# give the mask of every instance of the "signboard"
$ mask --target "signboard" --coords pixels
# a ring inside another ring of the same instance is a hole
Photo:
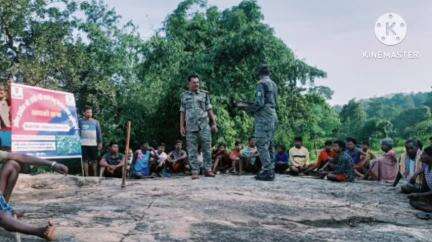
[[[56,158],[81,158],[81,147],[78,122],[75,103],[75,99],[72,93],[51,90],[19,84],[11,83],[10,89],[11,105],[11,151],[23,153],[34,156],[51,159]]]
[[[10,150],[11,142],[10,115],[10,103],[9,92],[7,86],[0,84],[0,149],[5,150]]]

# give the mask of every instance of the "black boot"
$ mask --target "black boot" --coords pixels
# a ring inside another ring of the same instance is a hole
[[[266,171],[259,173],[255,178],[256,180],[265,181],[273,181],[275,179],[275,175],[274,172],[270,171]]]

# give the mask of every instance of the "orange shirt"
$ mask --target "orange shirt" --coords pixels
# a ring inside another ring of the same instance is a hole
[[[240,158],[241,155],[239,150],[232,150],[230,154],[230,159],[233,160],[238,160],[236,159]]]
[[[332,151],[326,151],[328,150],[324,149],[320,152],[317,163],[318,163],[322,164],[320,163],[326,162],[330,159],[335,157],[336,155],[336,153],[335,152],[331,150]]]

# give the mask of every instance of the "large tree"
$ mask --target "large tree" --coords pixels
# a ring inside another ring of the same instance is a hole
[[[280,141],[288,141],[288,137],[292,137],[297,130],[301,134],[308,135],[311,130],[305,129],[305,125],[311,117],[313,112],[309,107],[316,99],[308,99],[305,94],[320,96],[331,95],[330,91],[324,88],[314,89],[314,92],[306,90],[305,86],[313,86],[315,78],[324,77],[326,73],[296,58],[293,52],[277,37],[269,26],[263,23],[263,16],[259,7],[255,1],[243,1],[239,5],[220,12],[216,7],[207,7],[204,1],[187,0],[181,3],[174,12],[167,17],[163,29],[147,43],[145,60],[141,66],[141,77],[147,87],[146,92],[156,92],[156,89],[163,90],[159,96],[153,100],[155,115],[150,114],[150,121],[148,127],[157,120],[162,126],[167,128],[155,130],[152,137],[158,138],[162,137],[172,139],[178,136],[178,118],[179,96],[186,86],[186,77],[193,72],[199,74],[204,84],[204,88],[210,92],[220,127],[220,133],[216,136],[216,140],[225,141],[231,143],[237,138],[245,138],[252,133],[252,119],[241,111],[233,110],[229,104],[232,99],[253,100],[255,88],[258,79],[257,74],[257,68],[264,63],[268,64],[272,72],[272,79],[279,85],[280,92],[278,112],[280,119],[280,126],[277,136]],[[191,12],[192,6],[196,6],[195,11]]]
[[[143,141],[172,143],[178,136],[179,96],[186,86],[186,77],[193,72],[199,74],[206,90],[210,92],[220,128],[215,140],[231,143],[237,138],[244,139],[252,133],[252,118],[242,111],[235,110],[230,107],[230,100],[253,100],[257,79],[257,67],[264,63],[268,64],[272,71],[272,78],[277,84],[280,90],[278,113],[280,118],[280,127],[277,134],[278,141],[289,142],[294,135],[304,135],[308,137],[329,136],[328,129],[337,129],[338,124],[337,115],[326,102],[333,92],[327,88],[314,86],[314,79],[326,76],[325,72],[309,65],[296,57],[283,41],[276,37],[271,27],[263,23],[263,16],[256,1],[246,0],[229,9],[221,10],[207,5],[205,1],[193,0],[182,1],[166,19],[162,28],[148,40],[140,39],[132,22],[120,27],[119,16],[102,1],[48,0],[5,0],[0,2],[0,75],[5,79],[10,75],[27,84],[66,90],[75,93],[79,107],[89,104],[95,107],[97,117],[101,122],[106,141],[123,139],[123,126],[128,119],[133,122],[133,145]],[[319,115],[327,115],[328,119],[320,119]]]
[[[352,136],[356,138],[360,138],[361,134],[361,130],[366,120],[367,116],[363,106],[360,102],[358,102],[353,99],[348,102],[348,104],[344,105],[340,113],[341,128],[340,132],[342,136]]]

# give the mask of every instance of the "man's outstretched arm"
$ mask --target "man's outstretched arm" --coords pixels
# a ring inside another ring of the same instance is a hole
[[[52,161],[50,161],[36,157],[17,153],[8,153],[5,160],[13,160],[19,163],[37,166],[49,166],[54,170],[59,173],[67,175],[66,174],[68,173],[68,169],[65,165]]]
[[[255,101],[254,103],[244,102],[236,102],[234,106],[234,107],[238,108],[243,109],[248,112],[252,114],[253,114],[265,106],[264,91],[264,90],[261,84],[257,86],[256,91],[256,96]]]

